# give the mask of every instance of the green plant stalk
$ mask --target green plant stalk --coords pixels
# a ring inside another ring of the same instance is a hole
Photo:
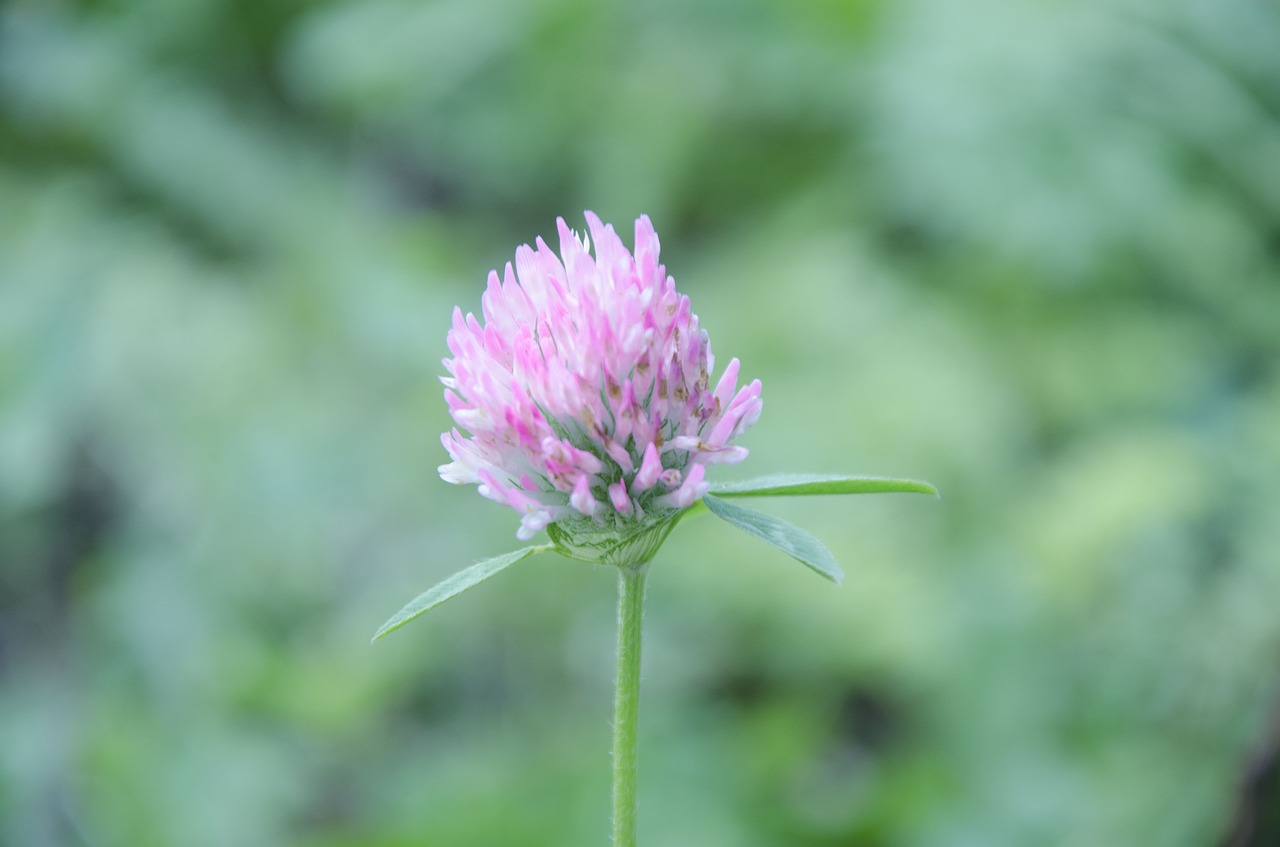
[[[646,577],[648,563],[635,567],[619,566],[618,640],[613,738],[613,844],[617,847],[636,847],[637,777],[637,732],[640,680],[642,624]]]

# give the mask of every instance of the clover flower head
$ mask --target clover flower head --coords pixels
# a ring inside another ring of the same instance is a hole
[[[559,256],[539,237],[535,246],[521,245],[501,276],[491,271],[482,301],[482,321],[456,307],[449,333],[444,396],[457,427],[441,436],[452,461],[440,467],[441,478],[456,484],[476,484],[481,494],[522,514],[518,537],[526,540],[553,524],[567,531],[616,530],[659,521],[692,505],[708,491],[707,465],[742,462],[748,451],[732,442],[758,419],[762,405],[759,379],[738,389],[739,361],[733,358],[712,386],[713,359],[709,339],[659,259],[659,240],[647,216],[636,220],[634,254],[628,251],[612,227],[587,211],[588,236],[580,237],[558,218]]]

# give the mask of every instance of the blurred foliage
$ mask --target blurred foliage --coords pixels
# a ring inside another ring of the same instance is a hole
[[[609,572],[542,556],[370,649],[371,631],[409,597],[463,564],[515,547],[513,515],[435,477],[446,414],[436,379],[451,305],[476,308],[485,275],[523,243],[590,207],[620,227],[647,211],[665,240],[665,259],[721,352],[764,380],[766,405],[741,476],[787,470],[916,475],[940,484],[944,499],[882,497],[764,504],[824,538],[850,575],[837,591],[777,553],[708,520],[683,525],[654,565],[642,716],[641,836],[650,845],[921,845],[1184,845],[1276,843],[1280,629],[1280,11],[1256,0],[676,2],[613,5],[574,0],[63,0],[10,0],[0,19],[0,845],[376,847],[603,844],[606,834],[613,583]]]

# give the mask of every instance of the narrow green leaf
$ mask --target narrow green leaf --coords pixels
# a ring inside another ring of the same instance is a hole
[[[938,495],[937,488],[925,481],[859,476],[808,474],[778,474],[739,482],[721,483],[712,487],[710,492],[719,497],[781,496],[879,493],[918,493]]]
[[[820,541],[806,531],[776,517],[721,500],[718,496],[704,495],[702,500],[711,512],[731,524],[777,547],[823,576],[838,584],[843,580],[843,573],[832,555]]]
[[[436,606],[493,576],[512,565],[536,553],[552,550],[552,545],[535,545],[484,560],[454,574],[415,598],[379,628],[373,637],[374,641],[397,629]]]

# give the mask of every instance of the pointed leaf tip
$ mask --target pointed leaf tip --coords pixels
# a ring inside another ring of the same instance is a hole
[[[860,476],[811,474],[777,474],[744,481],[724,483],[713,486],[710,492],[717,497],[786,496],[880,493],[921,493],[939,496],[937,488],[930,483],[918,480]]]
[[[483,560],[454,574],[416,597],[382,625],[371,639],[372,643],[404,625],[438,605],[456,596],[533,554],[553,549],[551,545],[535,545]]]
[[[816,538],[804,530],[776,517],[731,503],[712,495],[704,495],[703,501],[711,512],[727,522],[777,547],[839,586],[843,579],[843,572],[828,549]]]

